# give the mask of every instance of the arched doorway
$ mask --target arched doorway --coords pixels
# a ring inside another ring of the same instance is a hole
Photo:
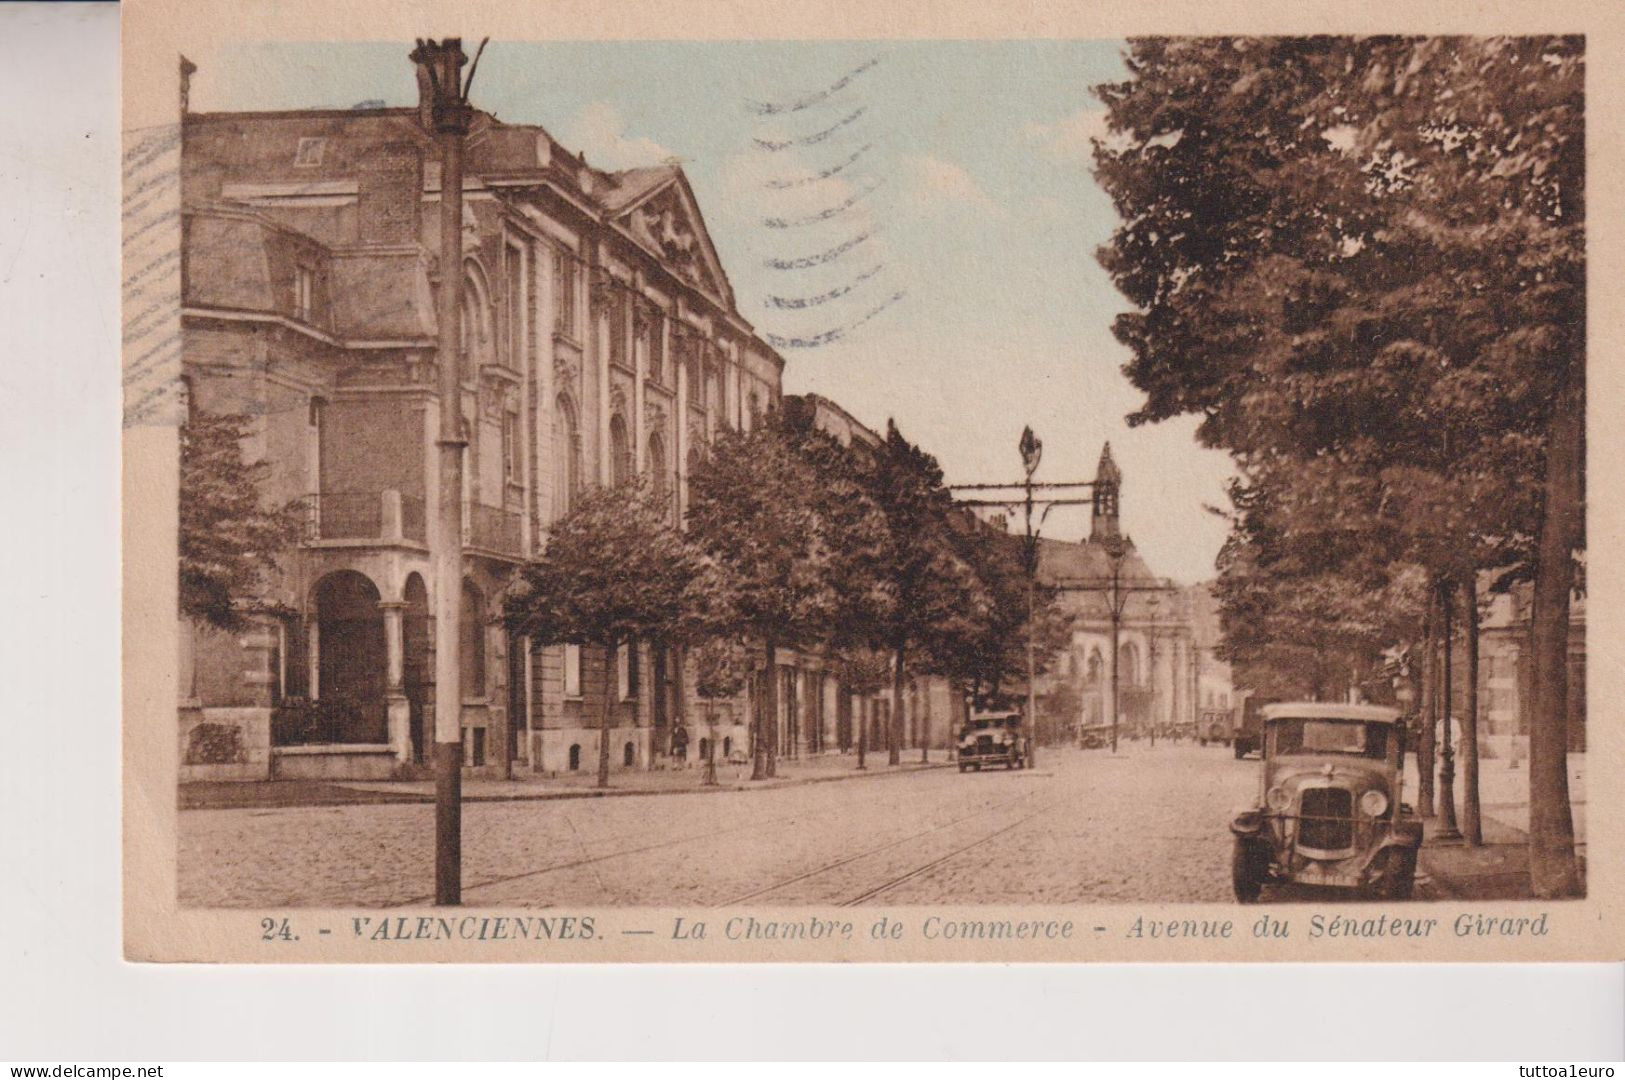
[[[405,607],[403,614],[403,691],[408,701],[413,760],[420,763],[426,761],[426,749],[429,741],[428,712],[432,698],[433,673],[429,663],[429,608],[426,588],[420,574],[413,573],[408,576],[403,596]]]
[[[628,741],[624,744],[623,751],[623,765],[630,768],[636,764],[636,748],[633,742]]]
[[[314,601],[317,635],[318,699],[322,706],[316,716],[319,732],[309,741],[322,742],[387,744],[387,716],[384,698],[387,672],[387,651],[383,614],[379,606],[380,594],[373,582],[360,572],[345,570],[327,574],[314,587]]]

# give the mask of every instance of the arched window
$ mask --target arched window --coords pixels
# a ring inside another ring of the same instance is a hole
[[[1131,642],[1123,642],[1119,649],[1119,681],[1121,685],[1132,686],[1138,686],[1141,680],[1138,664],[1139,655],[1136,646]]]
[[[634,743],[630,742],[625,742],[623,749],[623,764],[626,768],[635,765],[636,757],[636,749]]]
[[[485,613],[483,596],[472,581],[465,579],[462,585],[460,626],[461,648],[461,691],[464,698],[483,699],[487,695],[486,685]]]
[[[569,513],[580,486],[580,440],[576,412],[568,396],[560,395],[556,401],[553,430],[554,490],[555,519]]]
[[[1086,676],[1089,683],[1097,683],[1100,679],[1103,660],[1100,650],[1096,647],[1092,649],[1087,661]]]
[[[461,349],[462,363],[460,378],[466,381],[474,377],[480,365],[491,361],[492,354],[491,309],[489,291],[485,286],[483,276],[474,263],[468,263],[464,276],[461,319]]]
[[[569,747],[568,756],[568,767],[569,771],[579,771],[581,760],[581,748],[579,744],[573,744]]]
[[[657,499],[664,499],[668,491],[669,481],[664,441],[660,433],[656,432],[650,435],[648,442],[648,465],[653,491]]]
[[[610,419],[610,480],[612,486],[618,486],[629,481],[634,473],[631,457],[630,441],[625,420],[618,414]]]
[[[752,431],[760,425],[762,410],[760,395],[756,390],[752,390],[749,395],[748,402],[748,407],[750,422],[750,427]]]

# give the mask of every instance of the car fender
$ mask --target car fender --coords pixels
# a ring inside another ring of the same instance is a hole
[[[1237,837],[1241,839],[1257,839],[1263,831],[1265,821],[1263,813],[1256,809],[1249,809],[1237,813],[1230,823],[1230,830]]]
[[[1420,846],[1423,836],[1423,830],[1421,821],[1414,819],[1395,821],[1389,833],[1378,846],[1379,850],[1394,847],[1416,848]]]

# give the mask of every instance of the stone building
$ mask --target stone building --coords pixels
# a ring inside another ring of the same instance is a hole
[[[1076,728],[1111,724],[1113,599],[1118,601],[1116,665],[1118,674],[1119,730],[1127,735],[1194,722],[1206,694],[1228,696],[1228,672],[1215,663],[1216,621],[1209,618],[1204,587],[1183,588],[1154,572],[1121,529],[1119,517],[1122,476],[1107,443],[1099,460],[1093,492],[1090,533],[1082,541],[1039,540],[1039,580],[1060,589],[1060,604],[1075,617],[1070,646],[1052,661],[1048,674],[1041,678],[1039,694],[1076,703],[1078,714],[1071,724],[1054,717],[1057,738]]]
[[[597,756],[599,702],[612,695],[615,766],[645,767],[666,753],[679,715],[698,715],[675,654],[643,645],[609,657],[589,647],[541,645],[506,634],[498,616],[507,580],[584,488],[644,472],[669,492],[674,518],[683,511],[689,473],[720,428],[747,427],[780,402],[783,361],[742,318],[683,171],[675,166],[604,172],[555,142],[546,130],[477,113],[467,140],[463,265],[438,265],[439,167],[417,108],[185,114],[182,127],[182,368],[191,409],[252,416],[246,455],[270,463],[265,502],[302,504],[307,530],[244,634],[183,627],[180,729],[183,777],[400,776],[424,761],[433,734],[433,599],[438,588],[458,589],[463,605],[464,762],[477,771],[590,769]],[[466,439],[462,580],[438,582],[429,553],[436,537],[438,407],[435,282],[450,271],[464,278],[461,408]],[[718,750],[745,746],[748,702],[722,703]]]

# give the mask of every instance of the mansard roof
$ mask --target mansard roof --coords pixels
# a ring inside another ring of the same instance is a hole
[[[422,129],[417,108],[369,108],[187,114],[183,170],[190,199],[217,200],[238,195],[244,183],[266,194],[345,197],[352,194],[366,156],[385,146],[416,148],[424,163],[424,190],[439,188],[432,138]],[[690,285],[709,295],[738,320],[735,297],[686,175],[676,163],[613,172],[596,168],[555,141],[541,125],[511,124],[477,110],[468,135],[465,174],[471,183],[497,188],[552,187],[587,212],[615,225],[656,260],[675,267]]]

